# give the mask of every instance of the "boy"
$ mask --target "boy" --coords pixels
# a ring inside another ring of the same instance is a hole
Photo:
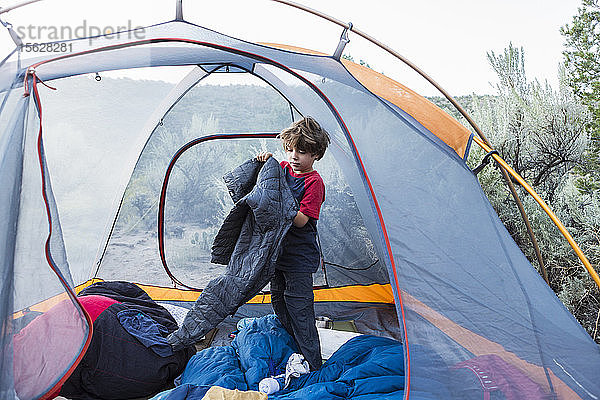
[[[295,340],[312,370],[320,369],[322,361],[318,334],[315,324],[314,302],[312,274],[316,272],[320,263],[320,252],[317,243],[317,223],[321,205],[324,200],[325,190],[322,178],[313,168],[313,163],[322,158],[330,141],[327,132],[311,117],[305,117],[282,131],[278,136],[282,141],[287,160],[280,163],[285,172],[287,182],[299,205],[299,210],[288,233],[282,243],[282,250],[275,267],[274,276],[271,281],[271,300],[274,311],[285,328]],[[269,153],[261,153],[256,158],[260,161],[265,161],[273,155]]]

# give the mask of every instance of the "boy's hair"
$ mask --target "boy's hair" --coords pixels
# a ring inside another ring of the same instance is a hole
[[[284,149],[289,148],[295,148],[301,151],[304,151],[317,156],[316,160],[320,160],[324,155],[330,141],[328,133],[324,130],[314,118],[307,116],[302,119],[295,122],[289,127],[283,130],[278,136],[282,141]]]

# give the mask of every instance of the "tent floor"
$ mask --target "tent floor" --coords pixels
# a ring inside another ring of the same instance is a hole
[[[395,305],[391,304],[358,303],[353,302],[329,302],[325,303],[315,303],[315,313],[317,317],[326,317],[334,322],[348,322],[339,325],[347,325],[350,321],[359,333],[393,338],[397,340],[401,340]],[[235,315],[229,316],[214,329],[209,332],[205,339],[195,344],[198,351],[211,346],[225,346],[230,344],[237,329],[237,322],[243,318],[257,317],[274,313],[270,304],[246,304],[238,309]],[[159,303],[168,303],[190,309],[193,303],[187,302],[166,302],[162,301]],[[147,400],[150,396],[131,400]],[[167,385],[163,390],[170,389],[173,385]],[[67,400],[63,397],[56,397],[60,400]]]

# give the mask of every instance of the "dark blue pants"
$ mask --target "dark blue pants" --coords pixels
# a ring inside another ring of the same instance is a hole
[[[271,283],[271,302],[275,313],[287,331],[295,340],[301,352],[310,365],[311,370],[319,369],[322,363],[322,359],[318,333],[315,325],[314,298],[312,288],[313,282],[311,273],[304,273],[292,272],[275,269],[275,273]]]

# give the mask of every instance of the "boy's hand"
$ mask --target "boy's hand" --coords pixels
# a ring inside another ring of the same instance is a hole
[[[263,162],[267,161],[267,159],[273,156],[273,154],[269,152],[261,152],[263,153],[259,153],[256,157],[257,160]]]
[[[304,227],[309,220],[309,217],[305,215],[305,214],[299,211],[298,211],[294,219],[293,220],[293,225],[300,228]]]

